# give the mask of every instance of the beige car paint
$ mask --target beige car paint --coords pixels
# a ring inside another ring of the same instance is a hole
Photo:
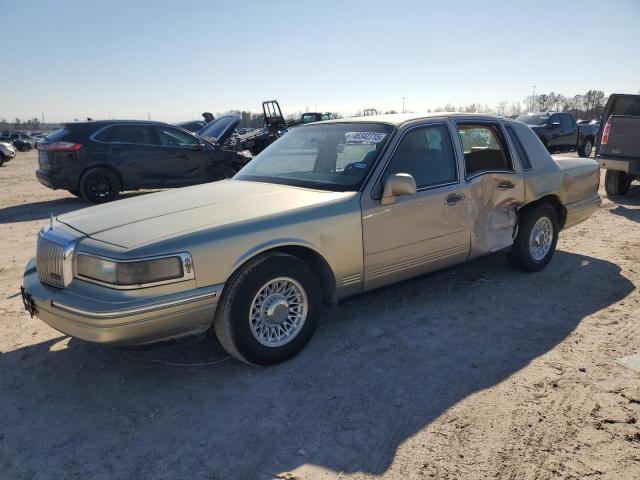
[[[126,199],[60,216],[53,227],[66,229],[79,237],[78,250],[110,257],[126,259],[187,251],[192,255],[196,274],[195,280],[139,290],[114,290],[75,279],[65,290],[41,285],[33,268],[25,273],[25,286],[51,326],[84,339],[108,343],[127,343],[127,327],[117,335],[90,336],[85,329],[110,327],[95,319],[83,320],[82,315],[56,312],[55,301],[87,310],[93,309],[96,299],[116,310],[132,302],[153,302],[154,298],[211,288],[222,290],[229,277],[251,258],[273,248],[304,248],[321,257],[328,265],[335,284],[334,300],[509,247],[517,227],[517,211],[531,202],[549,195],[559,200],[567,210],[567,226],[583,220],[597,208],[596,180],[597,164],[589,159],[554,161],[528,126],[506,119],[470,114],[444,114],[420,115],[365,117],[347,121],[391,123],[397,130],[360,192],[328,192],[295,187],[235,180],[229,180]],[[382,205],[382,174],[404,132],[412,127],[432,123],[448,124],[453,137],[457,160],[458,179],[455,183],[419,190],[415,194],[398,196],[389,205]],[[533,170],[523,171],[516,151],[508,140],[514,171],[487,172],[466,179],[463,154],[455,124],[462,121],[510,124],[519,134],[533,164]],[[130,323],[131,343],[143,343],[160,339],[149,322],[158,321],[156,313],[134,317]],[[187,331],[169,328],[171,322],[163,315],[161,331],[168,337],[191,333],[208,327],[201,314]],[[216,298],[203,303],[200,312],[206,311],[212,321]],[[174,321],[183,323],[188,315],[181,311]],[[458,202],[446,203],[450,195],[458,195]],[[504,182],[510,182],[514,188],[500,188]],[[79,331],[68,326],[84,323]]]

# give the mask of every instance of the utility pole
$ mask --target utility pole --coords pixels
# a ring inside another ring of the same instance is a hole
[[[148,113],[148,120],[150,120],[150,113]]]
[[[533,85],[533,91],[532,100],[531,109],[534,110],[535,110],[535,93],[536,85]]]
[[[403,95],[402,100],[402,113],[405,113],[405,98]]]

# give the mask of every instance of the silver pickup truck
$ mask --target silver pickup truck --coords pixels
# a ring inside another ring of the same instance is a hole
[[[22,292],[26,309],[56,329],[78,338],[104,344],[140,344],[212,330],[230,354],[245,362],[264,365],[284,361],[299,352],[314,334],[323,304],[502,250],[513,267],[534,273],[550,262],[561,230],[587,219],[599,206],[599,168],[594,160],[586,158],[553,159],[533,131],[522,123],[503,118],[469,114],[407,115],[365,117],[306,124],[289,131],[247,164],[233,179],[131,198],[58,216],[39,234],[36,258],[27,264]]]
[[[605,189],[608,195],[623,195],[627,193],[633,180],[640,179],[640,95],[612,94],[609,99],[603,113],[601,125],[596,142],[596,157],[600,167],[606,169],[605,182]]]

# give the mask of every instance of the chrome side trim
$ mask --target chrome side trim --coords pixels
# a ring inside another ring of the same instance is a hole
[[[51,300],[51,306],[69,312],[91,318],[108,319],[117,318],[144,313],[147,313],[159,310],[187,304],[206,299],[217,297],[219,288],[217,287],[213,290],[178,299],[161,302],[143,306],[111,311],[93,311],[70,306],[53,300]]]

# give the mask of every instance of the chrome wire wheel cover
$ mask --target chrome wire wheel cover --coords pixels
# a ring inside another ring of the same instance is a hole
[[[553,226],[551,220],[546,217],[540,217],[533,226],[530,237],[530,252],[533,258],[537,261],[543,260],[550,251],[553,240]]]
[[[292,341],[300,332],[305,322],[308,311],[308,300],[304,288],[295,280],[289,277],[279,277],[269,281],[259,289],[252,302],[249,317],[250,328],[255,339],[261,344],[268,347],[280,347]]]

